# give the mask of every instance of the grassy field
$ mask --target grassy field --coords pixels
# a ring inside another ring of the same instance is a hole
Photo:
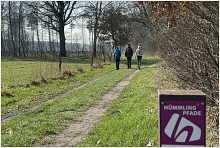
[[[36,80],[41,80],[42,78],[49,79],[54,78],[57,74],[58,76],[58,68],[59,62],[58,58],[43,60],[45,59],[41,59],[25,58],[27,59],[21,58],[5,57],[1,57],[1,76],[2,74],[1,81],[1,86],[3,89],[7,89],[9,87],[14,87],[21,86]],[[62,61],[62,71],[76,71],[78,67],[79,67],[85,71],[90,68],[90,61],[86,60],[78,59],[73,59],[63,58]]]
[[[1,108],[2,116],[9,112],[19,115],[6,122],[1,125],[1,145],[5,147],[17,147],[46,145],[50,142],[43,139],[46,136],[56,134],[66,126],[69,121],[74,121],[90,106],[94,104],[101,99],[101,97],[126,76],[130,75],[136,69],[135,61],[133,61],[132,69],[127,70],[126,61],[123,57],[120,66],[120,70],[116,71],[114,63],[93,70],[89,70],[90,61],[76,61],[64,63],[69,66],[71,70],[80,65],[84,66],[83,72],[79,73],[74,73],[63,79],[55,79],[46,83],[41,82],[40,85],[31,85],[27,87],[20,86],[8,87],[9,84],[16,84],[22,82],[30,83],[30,79],[25,79],[33,67],[34,63],[37,65],[41,65],[41,69],[46,69],[43,65],[57,65],[57,61],[36,61],[29,59],[24,60],[18,59],[12,60],[3,58],[2,66],[7,64],[11,67],[17,64],[17,70],[10,74],[10,68],[2,68],[2,82],[6,87],[2,86],[3,90],[13,96],[2,96],[1,101],[2,101]],[[157,89],[173,89],[176,87],[173,82],[167,81],[168,77],[159,69],[157,63],[161,60],[156,57],[144,57],[143,62],[144,67],[130,82],[124,89],[121,95],[111,106],[107,113],[103,116],[101,120],[83,141],[76,145],[86,147],[91,146],[106,147],[104,146],[118,147],[137,146],[141,147],[152,146],[154,147],[159,146],[158,139],[158,110]],[[59,94],[88,82],[96,78],[100,79],[57,100],[41,105],[35,109],[24,112],[23,110],[33,107],[50,99]],[[26,64],[27,73],[20,74],[20,67],[25,67]],[[16,81],[10,79],[3,79],[9,75],[16,78]],[[51,76],[57,75],[56,69]],[[24,76],[17,80],[18,75]]]
[[[54,80],[48,83],[40,83],[40,85],[27,87],[22,87],[18,86],[10,88],[4,89],[14,96],[2,96],[2,115],[6,114],[9,111],[20,115],[15,117],[8,121],[2,124],[1,129],[1,142],[2,146],[25,146],[42,145],[47,143],[47,141],[41,141],[46,136],[52,134],[57,134],[65,125],[68,120],[74,120],[87,108],[93,104],[100,99],[102,95],[109,91],[114,85],[125,77],[129,75],[134,71],[136,67],[132,69],[128,70],[125,65],[126,61],[122,59],[119,72],[115,70],[115,65],[113,64],[104,66],[103,68],[98,68],[94,70],[81,73],[75,73],[74,76],[71,76],[63,80]],[[39,103],[49,99],[56,94],[66,91],[68,89],[73,88],[91,80],[98,77],[103,76],[103,75],[107,75],[106,76],[97,81],[87,85],[87,86],[77,90],[60,99],[42,105],[33,110],[25,112],[22,112],[22,110],[32,107]],[[29,60],[25,62],[23,61],[15,60],[15,65],[20,61],[19,67],[23,67],[21,63],[26,64],[28,70],[32,66],[27,66],[29,62],[35,62]],[[150,64],[155,63],[158,59],[153,58],[145,60]],[[13,77],[17,77],[16,74],[20,75],[19,74],[18,68]],[[7,79],[2,79],[3,84],[7,84]],[[4,64],[8,64],[6,59],[4,59]],[[2,78],[6,75],[2,74]],[[23,79],[19,81],[26,81]],[[12,63],[9,64],[13,65]]]
[[[9,81],[13,78],[16,79],[16,83],[29,83],[28,87],[26,86],[19,86],[15,85],[14,87],[6,87],[2,86],[1,110],[2,115],[8,113],[17,114],[21,112],[25,109],[27,109],[35,105],[42,103],[63,92],[74,87],[81,85],[93,79],[109,73],[111,71],[113,71],[113,65],[105,66],[92,71],[88,69],[90,64],[88,61],[83,63],[84,62],[78,63],[73,62],[63,63],[63,70],[66,70],[64,65],[68,65],[72,67],[77,67],[84,68],[83,72],[78,73],[74,73],[74,68],[71,75],[66,78],[51,80],[47,82],[38,81],[38,77],[32,81],[40,83],[37,85],[31,85],[30,81],[26,78],[30,75],[32,69],[36,68],[38,65],[42,65],[47,66],[49,62],[45,61],[32,61],[34,60],[22,61],[17,59],[13,60],[4,59],[2,62],[2,73],[1,80],[2,84],[6,84],[8,86],[13,81]],[[9,73],[10,69],[7,69],[6,65],[10,65],[10,67],[20,67],[18,68],[13,68],[14,71],[11,73]],[[55,77],[58,72],[58,68],[55,68],[52,76],[50,77]],[[21,67],[25,67],[26,66],[27,72],[18,70]],[[55,65],[58,63],[51,61],[50,65]],[[48,75],[45,75],[45,77],[48,81]],[[41,68],[46,69],[47,68]],[[22,75],[22,77],[19,76]]]
[[[120,80],[131,73],[131,71],[125,73],[125,69],[120,71],[112,74],[93,83],[66,96],[61,99],[42,105],[33,111],[27,112],[21,115],[14,118],[2,125],[2,131],[6,131],[8,129],[13,129],[13,135],[3,134],[2,132],[2,144],[6,146],[30,146],[37,143],[42,142],[40,139],[49,134],[53,134],[57,133],[61,129],[63,124],[68,120],[73,120],[89,106],[93,104],[95,101],[99,100],[104,93],[105,93]],[[11,141],[10,138],[14,139],[19,138],[19,140],[15,140]]]

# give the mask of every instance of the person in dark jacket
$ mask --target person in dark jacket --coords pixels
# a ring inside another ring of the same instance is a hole
[[[121,52],[117,46],[114,52],[114,58],[116,62],[116,70],[120,69],[119,68],[119,65],[121,56]]]
[[[131,59],[133,55],[133,50],[130,45],[129,43],[128,46],[126,49],[125,53],[125,57],[127,57],[127,67],[128,69],[131,68]]]

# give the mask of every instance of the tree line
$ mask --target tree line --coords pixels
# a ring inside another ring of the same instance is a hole
[[[1,2],[2,12],[1,10],[2,18],[1,34],[2,40],[2,49],[1,51],[2,55],[24,56],[25,57],[30,54],[30,50],[35,51],[37,55],[42,56],[45,54],[45,50],[47,50],[43,48],[43,41],[49,39],[49,50],[51,54],[54,53],[54,48],[55,44],[59,42],[59,54],[64,57],[67,56],[65,42],[66,42],[65,29],[64,31],[65,26],[70,25],[71,33],[74,26],[78,24],[78,26],[83,28],[79,22],[79,20],[83,20],[87,22],[87,28],[92,35],[93,55],[96,59],[96,54],[97,42],[105,44],[109,42],[114,42],[114,46],[119,46],[128,42],[129,38],[128,26],[126,24],[126,20],[123,19],[128,15],[122,12],[126,3],[122,2],[100,2],[102,1],[94,2],[58,1],[45,1],[25,2],[9,1],[7,2]],[[112,20],[117,20],[117,25],[113,26],[112,25]],[[45,37],[43,30],[46,31],[47,29],[47,39]],[[112,26],[111,32],[109,30],[109,26]],[[37,45],[34,45],[34,43],[37,39]],[[111,12],[111,15],[105,15]],[[120,19],[125,21],[118,21]],[[41,29],[42,33],[38,31]],[[105,36],[107,33],[109,37]]]

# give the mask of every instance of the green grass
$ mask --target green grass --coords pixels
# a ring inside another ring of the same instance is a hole
[[[13,95],[13,97],[9,97],[5,96],[2,97],[1,108],[2,113],[3,115],[9,110],[13,113],[17,113],[23,111],[21,110],[29,108],[37,104],[44,102],[57,95],[69,89],[76,87],[85,83],[91,80],[102,76],[109,73],[113,70],[114,70],[112,65],[105,67],[101,69],[97,69],[93,71],[89,71],[72,76],[67,79],[63,80],[59,80],[53,81],[49,83],[41,83],[40,86],[33,86],[26,88],[25,87],[11,88],[6,91]],[[16,106],[18,106],[20,110],[18,110]]]
[[[65,65],[70,65],[73,67],[80,67],[84,69],[84,73],[74,73],[68,78],[48,81],[48,83],[41,82],[39,86],[29,85],[29,87],[20,87],[14,86],[16,87],[7,88],[2,86],[2,93],[6,92],[12,96],[5,96],[7,95],[1,97],[1,112],[3,116],[8,112],[15,114],[21,113],[25,109],[27,109],[46,101],[59,94],[90,81],[91,80],[102,76],[109,73],[114,70],[114,65],[104,65],[104,68],[98,68],[91,71],[87,69],[90,65],[89,61],[76,61],[78,60],[72,61],[67,62],[67,58],[63,60],[63,65],[62,69],[66,70],[65,69]],[[31,69],[37,69],[38,66],[41,65],[41,69],[48,70],[48,65],[57,65],[57,61],[50,59],[46,61],[42,60],[26,59],[20,58],[6,57],[2,57],[2,68],[1,83],[7,86],[12,83],[11,79],[13,78],[16,84],[19,83],[25,83],[29,81],[28,78],[31,74]],[[56,71],[59,71],[54,67],[52,76],[56,75]],[[24,70],[20,71],[20,67],[25,67]],[[39,75],[39,72],[36,72],[36,75]],[[9,67],[15,67],[11,69]]]
[[[15,113],[21,113],[21,114],[2,124],[1,129],[1,145],[7,147],[14,146],[18,147],[29,146],[35,146],[47,144],[49,142],[43,140],[45,136],[53,134],[58,134],[65,126],[69,120],[76,120],[78,116],[82,114],[87,108],[97,102],[101,97],[126,76],[130,75],[136,69],[136,64],[134,60],[132,65],[133,69],[127,69],[125,65],[126,61],[123,57],[121,61],[120,70],[115,71],[115,64],[108,65],[103,68],[74,75],[64,80],[55,80],[49,83],[42,83],[38,86],[32,86],[28,88],[20,87],[12,88],[8,90],[15,97],[2,97],[2,114],[6,113],[9,109]],[[125,88],[124,92],[117,102],[114,103],[113,106],[103,119],[106,123],[101,122],[97,127],[100,126],[107,134],[104,139],[96,138],[87,143],[85,142],[81,145],[97,146],[93,143],[100,139],[103,146],[144,146],[148,140],[157,141],[157,122],[154,115],[156,115],[158,111],[155,111],[155,87],[152,78],[154,75],[155,68],[152,64],[158,62],[158,58],[145,58],[143,61],[143,65],[148,64],[146,68],[142,69],[140,73],[132,80],[128,87]],[[49,103],[43,104],[34,110],[23,113],[22,109],[30,108],[39,103],[49,99],[53,96],[71,88],[78,86],[95,78],[108,74],[107,76],[67,95],[67,96]],[[109,124],[113,125],[117,131],[115,137],[114,135],[115,131],[108,128]],[[110,113],[115,110],[120,110],[122,114],[112,114]],[[111,140],[110,135],[111,135],[117,139]],[[93,132],[89,135],[94,135],[98,133]],[[153,109],[151,113],[149,113],[148,109]],[[136,91],[140,89],[146,91]],[[15,107],[19,105],[19,110]],[[151,130],[146,133],[146,129]],[[120,131],[125,134],[120,135]],[[119,139],[116,135],[120,136]],[[32,60],[28,60],[29,63]],[[140,81],[142,83],[136,83]],[[111,120],[108,119],[110,116]],[[17,59],[15,60],[22,61]]]
[[[76,146],[82,146],[84,147],[93,146],[108,147],[106,146],[117,147],[131,147],[135,146],[142,147],[146,146],[150,140],[153,146],[159,146],[158,139],[158,127],[157,90],[157,86],[155,83],[155,77],[156,69],[155,65],[151,65],[142,69],[131,81],[128,86],[124,89],[122,94],[111,106],[111,107],[106,114],[102,119],[95,127],[93,131],[81,142]],[[118,110],[120,112],[113,113]],[[158,61],[155,58],[154,61]],[[99,144],[96,143],[99,141]]]
[[[57,134],[67,125],[69,121],[75,121],[86,109],[100,100],[101,96],[107,92],[121,80],[135,70],[136,66],[134,59],[132,62],[132,69],[127,70],[125,57],[121,59],[120,71],[115,71],[115,65],[113,64],[106,66],[103,68],[78,74],[75,75],[63,80],[55,80],[46,84],[42,83],[38,86],[32,86],[28,88],[21,87],[17,87],[6,90],[15,96],[13,97],[2,97],[2,116],[7,110],[11,109],[15,113],[21,113],[21,115],[15,117],[1,125],[1,145],[4,147],[21,147],[25,146],[29,147],[43,145],[50,143],[51,142],[44,140],[45,136]],[[159,62],[160,58],[150,57],[144,57],[142,65],[148,65],[139,72],[130,82],[125,88],[119,98],[113,102],[107,113],[102,117],[100,122],[96,124],[94,129],[77,146],[89,147],[87,146],[104,147],[108,146],[113,147],[134,147],[146,147],[150,140],[153,147],[159,147],[158,134],[158,112],[157,89],[175,89],[176,87],[173,82],[169,80],[169,76],[163,73],[164,71],[159,70],[155,63]],[[66,90],[83,84],[95,78],[100,77],[108,73],[106,77],[75,91],[68,95],[60,99],[40,106],[33,110],[24,113],[20,110],[30,108],[39,103],[49,99],[55,95],[65,91]],[[11,62],[12,59],[14,62],[34,62],[34,59],[13,59],[3,58],[3,62]],[[207,139],[207,145],[219,145],[217,140],[210,140]],[[207,131],[207,136],[213,136],[212,131]],[[6,85],[8,85],[7,80],[2,79]],[[4,74],[10,73],[10,69],[6,69],[9,70]],[[51,59],[50,62],[58,62]],[[15,107],[19,105],[19,110]],[[15,72],[19,73],[19,69]],[[12,75],[16,76],[14,73]]]
[[[5,89],[9,86],[15,87],[21,85],[25,85],[23,84],[29,83],[34,80],[39,80],[43,77],[44,78],[51,78],[57,75],[58,73],[58,60],[56,57],[54,60],[50,59],[46,60],[39,59],[36,60],[27,58],[26,60],[23,58],[2,57],[1,62],[1,86],[4,90]],[[90,62],[88,61],[81,60],[81,62],[80,63],[78,59],[77,62],[72,60],[68,61],[66,60],[68,59],[64,58],[62,64],[62,71],[73,71],[77,69],[77,67],[80,67],[85,70],[89,68],[90,66]]]
[[[7,122],[2,125],[2,146],[31,146],[35,144],[42,144],[42,138],[47,135],[52,134],[58,133],[59,130],[62,129],[62,125],[68,120],[73,120],[79,115],[88,107],[95,103],[98,100],[118,82],[126,76],[132,73],[134,70],[121,69],[121,70],[115,72],[103,78],[88,85],[87,86],[75,91],[61,99],[42,105],[35,110],[27,112],[19,116],[13,118]],[[7,129],[11,129],[14,134],[6,134]]]

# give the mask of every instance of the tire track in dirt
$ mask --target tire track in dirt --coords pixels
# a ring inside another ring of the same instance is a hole
[[[110,106],[113,101],[117,99],[120,95],[123,89],[128,85],[130,81],[139,71],[140,70],[135,70],[132,74],[125,78],[121,81],[107,93],[103,96],[101,100],[95,105],[89,108],[85,112],[77,121],[69,123],[68,125],[60,134],[56,135],[51,135],[45,138],[44,140],[48,141],[50,144],[43,146],[50,147],[68,147],[77,146],[75,145],[92,130],[96,123],[98,123],[100,119],[105,113]]]
[[[58,95],[46,101],[36,105],[31,108],[23,110],[20,114],[10,114],[10,113],[1,117],[1,122],[2,124],[6,122],[7,121],[8,121],[14,117],[18,116],[24,113],[35,109],[44,104],[54,101],[63,97],[71,93],[88,85],[89,84],[90,84],[98,80],[99,80],[104,77],[113,73],[115,70],[112,71],[100,77],[94,79],[86,83],[72,89],[70,89],[66,91],[65,92]]]

